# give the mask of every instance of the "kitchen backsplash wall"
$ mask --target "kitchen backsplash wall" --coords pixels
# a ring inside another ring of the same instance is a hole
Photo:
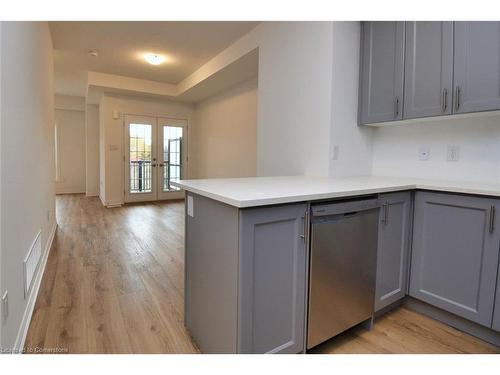
[[[457,181],[461,180],[490,183],[500,183],[500,115],[485,114],[471,118],[426,120],[422,122],[379,128],[374,129],[372,148],[372,174],[379,175],[441,179]],[[447,161],[451,146],[458,146],[458,161]],[[426,158],[423,154],[429,151],[428,160],[420,160]]]

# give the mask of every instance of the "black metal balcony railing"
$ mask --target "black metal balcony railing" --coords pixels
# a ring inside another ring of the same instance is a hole
[[[153,190],[151,190],[152,178],[152,168],[151,161],[135,160],[130,160],[130,192],[134,193],[137,192],[149,192]]]

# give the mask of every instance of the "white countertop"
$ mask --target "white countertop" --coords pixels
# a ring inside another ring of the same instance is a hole
[[[419,189],[492,196],[500,196],[500,184],[488,184],[404,178],[373,176],[346,178],[339,178],[295,176],[284,176],[282,177],[263,177],[215,179],[182,180],[171,184],[183,189],[239,208],[306,201],[397,191]]]

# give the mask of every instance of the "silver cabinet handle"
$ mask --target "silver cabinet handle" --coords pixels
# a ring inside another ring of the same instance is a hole
[[[399,115],[399,97],[396,97],[395,102],[395,117],[397,118]]]
[[[489,228],[489,232],[493,234],[495,222],[495,206],[492,205],[490,208],[490,213]]]
[[[308,223],[308,217],[309,213],[310,212],[306,211],[303,218],[303,235],[302,233],[299,237],[303,239],[305,242],[306,238]]]
[[[389,206],[389,202],[387,199],[386,202],[382,205],[383,209],[383,217],[381,221],[386,225],[388,224],[388,216]]]
[[[460,86],[457,86],[455,90],[455,110],[458,111],[460,107],[460,99],[461,91]]]
[[[442,108],[443,112],[446,112],[447,108],[447,101],[448,91],[445,87],[443,90],[442,99]]]
[[[389,201],[386,201],[385,219],[385,225],[388,225],[389,221],[389,210],[390,206]]]

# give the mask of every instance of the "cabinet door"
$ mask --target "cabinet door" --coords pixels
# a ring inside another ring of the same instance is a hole
[[[391,304],[402,298],[406,295],[408,272],[408,259],[410,243],[409,238],[412,221],[411,210],[411,192],[404,192],[380,195],[380,199],[384,203],[380,212],[380,220],[378,238],[377,271],[375,301],[375,309],[376,311]]]
[[[414,229],[410,287],[410,295],[452,313],[486,326],[491,327],[496,284],[500,235],[500,228],[494,228],[494,212],[499,206],[496,200],[478,197],[424,192],[417,192],[415,202]]]
[[[494,313],[492,324],[492,328],[495,330],[500,332],[500,266],[499,269],[497,279],[497,285],[495,302]]]
[[[304,236],[306,204],[289,205],[247,209],[240,211],[240,260],[238,352],[243,353],[298,353],[304,350],[306,273],[306,249]]]
[[[454,113],[465,113],[500,109],[500,22],[455,22],[454,53]]]
[[[451,114],[452,100],[453,54],[453,22],[406,22],[405,73],[404,96],[404,119]]]
[[[402,119],[403,93],[404,51],[404,22],[362,22],[362,57],[360,87],[360,123],[364,124],[390,121]]]

